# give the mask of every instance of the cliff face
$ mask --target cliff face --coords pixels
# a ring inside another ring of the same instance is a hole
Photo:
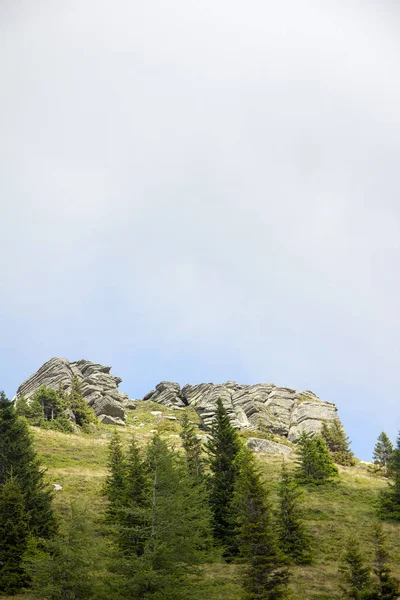
[[[107,422],[114,422],[121,425],[125,419],[124,403],[129,399],[127,395],[118,390],[118,386],[122,380],[110,374],[111,367],[103,366],[87,360],[72,362],[64,358],[52,358],[41,367],[38,371],[19,386],[16,396],[18,398],[24,395],[28,400],[42,385],[57,390],[61,387],[63,391],[70,392],[72,380],[75,374],[81,381],[83,395],[88,405],[92,407],[96,415],[102,420],[107,416]]]
[[[210,383],[195,385],[187,385],[182,388],[177,383],[161,382],[155,389],[145,396],[143,400],[151,400],[167,406],[193,406],[200,416],[203,426],[208,430],[214,417],[217,399],[221,398],[230,416],[232,423],[239,428],[251,429],[264,428],[270,431],[287,437],[289,441],[296,442],[303,431],[313,434],[319,432],[324,421],[331,421],[337,417],[337,409],[334,404],[323,401],[310,391],[300,392],[290,388],[279,387],[272,384],[241,385],[234,382],[228,382],[224,384],[214,384]]]

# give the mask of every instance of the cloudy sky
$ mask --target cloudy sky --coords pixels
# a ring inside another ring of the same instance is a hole
[[[378,433],[384,428],[394,440],[400,425],[400,163],[400,14],[393,1],[251,0],[145,0],[42,0],[2,0],[0,10],[0,215],[0,385],[11,397],[20,383],[53,355],[111,364],[114,373],[124,379],[121,389],[139,398],[162,380],[196,383],[206,381],[269,382],[312,391],[337,405],[358,457],[369,459]]]

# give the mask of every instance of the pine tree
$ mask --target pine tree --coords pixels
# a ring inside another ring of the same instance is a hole
[[[84,510],[72,505],[62,532],[44,545],[39,545],[34,541],[30,543],[29,551],[25,557],[25,567],[30,576],[32,590],[42,597],[48,598],[52,600],[85,600],[93,597],[93,591],[94,581],[92,571],[94,560],[94,554],[93,541],[88,530],[88,520]]]
[[[387,472],[387,468],[393,451],[393,446],[389,438],[385,432],[381,432],[381,433],[378,437],[377,442],[375,446],[373,456],[374,464],[378,466]]]
[[[348,539],[346,551],[343,556],[339,571],[342,581],[341,588],[345,595],[343,600],[351,599],[354,600],[363,600],[367,598],[370,587],[370,569],[365,564],[365,560],[360,550],[360,543],[356,538],[352,537]]]
[[[181,423],[182,430],[180,435],[185,452],[189,473],[197,477],[201,477],[204,472],[204,464],[201,456],[202,452],[202,446],[201,441],[197,438],[194,425],[190,421],[188,415],[184,413]]]
[[[97,419],[93,410],[86,402],[83,397],[81,383],[78,377],[75,375],[72,381],[71,391],[67,397],[66,402],[68,406],[73,412],[76,420],[76,424],[87,430],[91,423],[95,423]]]
[[[206,450],[209,456],[209,465],[212,474],[210,480],[210,503],[213,514],[213,528],[215,540],[225,548],[226,555],[234,554],[235,526],[231,511],[231,507],[237,470],[236,459],[242,444],[237,432],[231,424],[229,417],[221,399],[218,399],[216,414],[212,425],[210,439],[206,446]]]
[[[399,593],[399,582],[392,577],[390,568],[388,564],[389,560],[389,552],[388,552],[385,544],[386,540],[381,522],[374,523],[373,538],[375,550],[375,559],[374,572],[378,581],[374,586],[372,593],[368,595],[368,600],[397,600]]]
[[[21,590],[26,584],[28,579],[23,567],[23,556],[27,547],[29,531],[28,526],[28,520],[25,510],[25,502],[21,488],[16,478],[10,476],[0,487],[0,593],[13,594]]]
[[[400,521],[400,431],[399,433],[396,447],[392,452],[390,460],[390,476],[392,480],[389,483],[388,489],[381,491],[378,512],[382,518],[391,520]]]
[[[278,491],[279,500],[278,521],[278,528],[280,547],[284,553],[293,564],[311,564],[311,539],[304,526],[300,518],[299,509],[299,500],[302,494],[294,477],[288,471],[284,462],[282,468]]]
[[[237,516],[238,527],[237,532],[240,555],[246,564],[243,582],[245,592],[244,600],[277,600],[287,598],[288,594],[287,586],[289,578],[289,571],[285,565],[284,559],[280,552],[272,518],[272,508],[268,494],[262,482],[261,475],[251,451],[244,447],[241,451],[237,460],[238,472],[236,479],[233,505]]]
[[[141,523],[135,522],[133,529],[134,538],[142,540],[140,545],[132,545],[129,552],[124,551],[117,561],[117,568],[123,575],[123,580],[120,586],[120,597],[135,600],[183,600],[197,597],[192,594],[193,581],[187,576],[194,571],[195,567],[205,561],[210,546],[211,534],[211,515],[206,497],[200,487],[188,473],[179,456],[169,449],[165,442],[156,435],[147,447],[147,469],[150,485],[146,485],[147,495],[145,519]]]
[[[323,439],[319,436],[310,437],[307,433],[303,432],[298,443],[298,453],[299,457],[296,475],[300,483],[305,484],[311,484],[320,485],[325,484],[338,474],[337,468],[333,463],[327,447]]]
[[[104,493],[107,497],[109,502],[107,509],[107,517],[111,522],[122,505],[123,507],[126,501],[127,483],[127,470],[126,457],[123,451],[120,435],[115,431],[112,436],[109,447],[109,457],[108,462],[109,474],[106,480],[104,488]]]
[[[0,485],[4,484],[11,475],[17,480],[21,488],[25,501],[25,508],[28,519],[29,530],[31,535],[45,538],[50,537],[56,531],[56,524],[51,504],[52,500],[52,492],[44,480],[44,473],[34,450],[31,436],[26,421],[18,416],[11,402],[7,400],[4,393],[0,393]]]
[[[325,441],[335,463],[347,466],[351,466],[355,464],[354,454],[350,449],[350,442],[339,419],[334,419],[332,423],[329,425],[324,421],[321,432],[322,437]]]

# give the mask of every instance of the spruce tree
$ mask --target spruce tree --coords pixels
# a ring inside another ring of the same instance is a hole
[[[278,490],[279,501],[278,520],[278,528],[280,547],[291,563],[296,564],[311,564],[311,539],[304,526],[300,518],[299,505],[299,500],[302,494],[296,480],[288,471],[285,463],[283,463]]]
[[[288,589],[289,571],[280,552],[272,516],[272,508],[268,493],[264,486],[254,457],[250,450],[244,447],[241,451],[237,461],[238,473],[235,482],[234,500],[233,504],[237,517],[237,539],[240,555],[245,563],[243,586],[245,591],[244,600],[276,600],[288,598]]]
[[[24,562],[31,579],[31,588],[40,598],[44,597],[53,600],[85,600],[93,597],[94,580],[92,571],[95,560],[95,550],[88,526],[88,520],[84,510],[72,504],[66,519],[64,513],[64,525],[59,534],[45,544],[31,543]]]
[[[392,480],[388,485],[388,489],[382,491],[380,495],[379,506],[378,510],[379,514],[382,518],[396,521],[400,521],[400,433],[399,433],[396,447],[391,454],[390,463],[390,476]]]
[[[122,448],[121,438],[117,431],[114,431],[110,442],[108,462],[109,473],[104,486],[104,493],[107,497],[109,502],[107,509],[107,518],[111,521],[116,515],[121,506],[124,506],[126,500],[127,484],[127,470],[126,457]]]
[[[213,526],[214,538],[225,550],[227,556],[234,554],[235,526],[232,514],[231,507],[237,470],[236,458],[241,448],[242,444],[237,432],[232,425],[221,399],[218,399],[216,413],[212,425],[210,439],[206,446],[206,450],[209,456],[209,464],[211,472],[210,483],[210,503],[213,515]]]
[[[91,423],[95,423],[97,419],[93,410],[86,402],[83,397],[81,383],[78,377],[75,375],[72,381],[71,391],[67,397],[66,402],[68,406],[73,412],[76,420],[76,424],[83,428],[86,431]]]
[[[344,593],[343,600],[367,600],[371,582],[370,575],[370,569],[365,563],[365,559],[360,549],[360,543],[356,538],[350,537],[347,543],[347,546],[340,565],[339,570],[342,582],[341,588]]]
[[[350,449],[350,442],[339,419],[334,419],[332,423],[329,425],[324,421],[321,432],[322,437],[325,441],[335,463],[347,466],[351,466],[355,464],[354,454]]]
[[[197,437],[195,431],[195,426],[190,421],[188,416],[185,412],[181,421],[182,430],[180,435],[185,453],[189,472],[196,477],[201,477],[204,472],[204,466],[201,454],[202,454],[202,446],[201,442]]]
[[[389,565],[389,553],[386,547],[386,538],[384,534],[382,524],[378,522],[374,524],[373,535],[373,539],[375,551],[375,556],[374,573],[377,579],[377,583],[374,585],[372,593],[368,595],[368,600],[397,600],[399,593],[399,582],[392,577]]]
[[[45,538],[50,537],[56,531],[56,524],[51,504],[52,500],[52,492],[44,480],[44,472],[41,467],[33,446],[32,438],[25,420],[18,416],[11,402],[7,400],[4,393],[0,393],[0,485],[4,484],[11,475],[17,480],[21,488],[25,501],[25,508],[28,520],[29,531],[31,535]]]
[[[27,547],[29,531],[28,524],[28,517],[25,511],[25,502],[21,487],[16,478],[10,476],[0,487],[0,593],[13,594],[21,590],[26,584],[28,579],[23,566],[23,557]]]
[[[337,467],[334,465],[325,442],[320,436],[311,437],[307,432],[303,432],[298,443],[297,451],[299,456],[298,465],[296,475],[300,483],[305,484],[323,485],[330,481],[333,477],[337,476],[338,472]]]
[[[393,451],[393,445],[385,432],[381,432],[381,433],[378,437],[377,442],[375,446],[373,456],[374,464],[380,468],[387,472],[388,464],[392,455]]]

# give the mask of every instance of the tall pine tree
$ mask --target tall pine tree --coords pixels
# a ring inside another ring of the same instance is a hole
[[[374,523],[373,535],[373,539],[375,551],[374,572],[378,582],[374,585],[372,593],[368,595],[368,600],[397,600],[399,595],[399,582],[392,577],[389,562],[389,553],[386,547],[386,539],[381,522]]]
[[[272,508],[268,493],[263,484],[260,472],[255,462],[255,458],[249,449],[243,447],[237,460],[238,472],[235,483],[234,506],[237,517],[237,527],[238,545],[241,557],[245,563],[243,586],[245,591],[244,600],[279,600],[289,597],[287,588],[289,577],[289,571],[285,565],[284,559],[280,552],[272,516]]]
[[[322,427],[321,434],[330,452],[335,463],[346,466],[351,466],[355,464],[354,455],[350,448],[350,442],[339,419],[335,419],[329,425],[325,421]]]
[[[23,564],[23,557],[27,547],[29,531],[28,524],[28,517],[25,511],[25,500],[22,492],[21,487],[16,478],[10,476],[5,482],[0,485],[0,593],[13,594],[21,590],[26,584],[28,580]]]
[[[342,582],[341,588],[344,593],[343,600],[363,600],[368,598],[371,583],[369,567],[365,563],[365,559],[360,549],[360,543],[356,538],[350,537],[347,543],[347,546],[340,565],[339,570]]]
[[[11,475],[18,481],[25,501],[25,509],[28,521],[30,535],[46,538],[51,537],[57,528],[51,504],[52,500],[52,492],[44,480],[44,471],[41,467],[33,446],[32,438],[25,420],[18,416],[11,402],[7,400],[4,393],[0,393],[0,486],[6,482]]]
[[[387,467],[393,452],[393,445],[385,432],[381,432],[381,433],[378,437],[377,442],[374,448],[373,456],[374,464],[380,468],[387,472]]]
[[[291,563],[296,564],[310,564],[312,555],[311,550],[311,539],[303,524],[300,517],[299,506],[299,500],[302,494],[296,480],[288,470],[285,463],[283,463],[278,490],[279,501],[278,518],[278,528],[280,547]]]
[[[298,443],[297,450],[299,458],[296,475],[300,483],[307,484],[323,485],[330,481],[332,477],[337,476],[338,472],[337,467],[334,465],[331,457],[325,442],[320,436],[311,437],[308,433],[303,432]]]
[[[120,507],[124,505],[127,487],[127,472],[126,457],[123,451],[121,439],[120,435],[115,431],[112,436],[109,447],[109,455],[108,462],[109,474],[106,480],[104,488],[104,493],[107,497],[109,502],[107,509],[107,518],[110,522],[114,518]]]
[[[215,539],[225,550],[227,556],[235,552],[234,546],[235,542],[235,525],[231,507],[237,470],[236,458],[241,448],[242,444],[237,432],[232,425],[221,399],[218,399],[216,413],[212,425],[210,439],[206,446],[206,450],[209,456],[209,464],[211,472],[210,483],[210,503],[213,515],[213,530]]]
[[[379,513],[382,518],[396,521],[400,521],[400,433],[399,433],[396,447],[393,451],[390,460],[390,476],[392,480],[389,483],[388,489],[382,491],[380,495],[379,510],[378,508]]]
[[[201,442],[197,437],[195,431],[195,426],[190,421],[188,416],[185,412],[181,421],[182,430],[180,435],[185,453],[189,472],[196,477],[201,477],[204,472],[204,462],[202,458],[202,446]]]

